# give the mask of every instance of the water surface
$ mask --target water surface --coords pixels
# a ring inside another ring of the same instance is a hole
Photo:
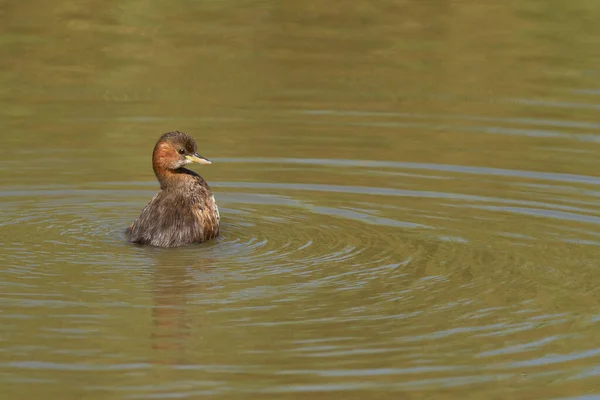
[[[591,1],[551,2],[535,0],[488,5],[475,1],[332,1],[106,2],[64,1],[4,4],[0,12],[0,125],[3,140],[0,185],[0,388],[9,398],[86,399],[143,399],[216,397],[273,398],[589,398],[600,395],[600,276],[599,71],[600,6]],[[158,189],[150,165],[150,153],[159,134],[176,129],[191,133],[213,165],[195,169],[210,182],[222,212],[222,235],[213,242],[177,249],[156,249],[127,245],[122,233]]]

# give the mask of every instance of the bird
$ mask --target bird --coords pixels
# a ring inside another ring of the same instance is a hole
[[[158,140],[153,150],[152,159],[153,169],[161,188],[142,210],[140,215],[126,230],[128,241],[132,243],[157,247],[176,247],[205,242],[218,237],[220,230],[220,213],[214,196],[208,184],[201,176],[184,167],[193,163],[204,165],[211,164],[208,159],[198,154],[196,142],[190,135],[180,131],[164,133]]]

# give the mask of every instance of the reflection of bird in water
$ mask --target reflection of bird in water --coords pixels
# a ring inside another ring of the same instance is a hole
[[[193,138],[182,132],[175,131],[167,133],[161,136],[154,148],[152,159],[154,171],[160,183],[160,190],[154,198],[146,205],[137,219],[127,230],[129,241],[135,243],[163,247],[175,247],[193,243],[199,243],[215,238],[219,233],[219,227],[220,217],[218,208],[209,186],[202,177],[183,167],[191,163],[210,164],[208,160],[197,154],[197,147]]]
[[[208,259],[190,265],[189,260],[174,258],[173,252],[158,255],[155,259],[154,272],[153,297],[154,302],[152,310],[153,328],[151,335],[152,348],[160,352],[157,362],[165,364],[179,363],[185,360],[178,359],[184,355],[193,326],[205,321],[196,321],[189,311],[191,307],[196,311],[200,308],[188,304],[189,296],[201,293],[212,285],[204,279],[198,279],[197,274],[210,274],[210,267],[212,260]],[[195,336],[194,341],[199,339]]]

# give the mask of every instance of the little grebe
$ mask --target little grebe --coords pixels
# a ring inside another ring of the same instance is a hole
[[[153,169],[160,184],[160,190],[150,202],[145,206],[137,220],[127,230],[128,240],[134,243],[162,247],[173,247],[202,242],[215,238],[219,233],[220,216],[215,200],[207,183],[202,177],[183,167],[189,163],[212,164],[209,160],[197,154],[197,148],[194,139],[183,132],[176,131],[166,133],[160,137],[154,148],[152,159]]]

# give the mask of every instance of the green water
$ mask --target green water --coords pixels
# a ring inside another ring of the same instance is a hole
[[[0,398],[29,399],[311,398],[568,399],[600,397],[600,117],[600,3],[591,0],[482,2],[476,1],[309,0],[295,1],[59,1],[0,2]],[[130,246],[122,234],[158,188],[150,164],[151,149],[161,133],[175,129],[190,132],[213,165],[195,169],[211,184],[222,213],[222,235],[212,243],[166,250]]]

